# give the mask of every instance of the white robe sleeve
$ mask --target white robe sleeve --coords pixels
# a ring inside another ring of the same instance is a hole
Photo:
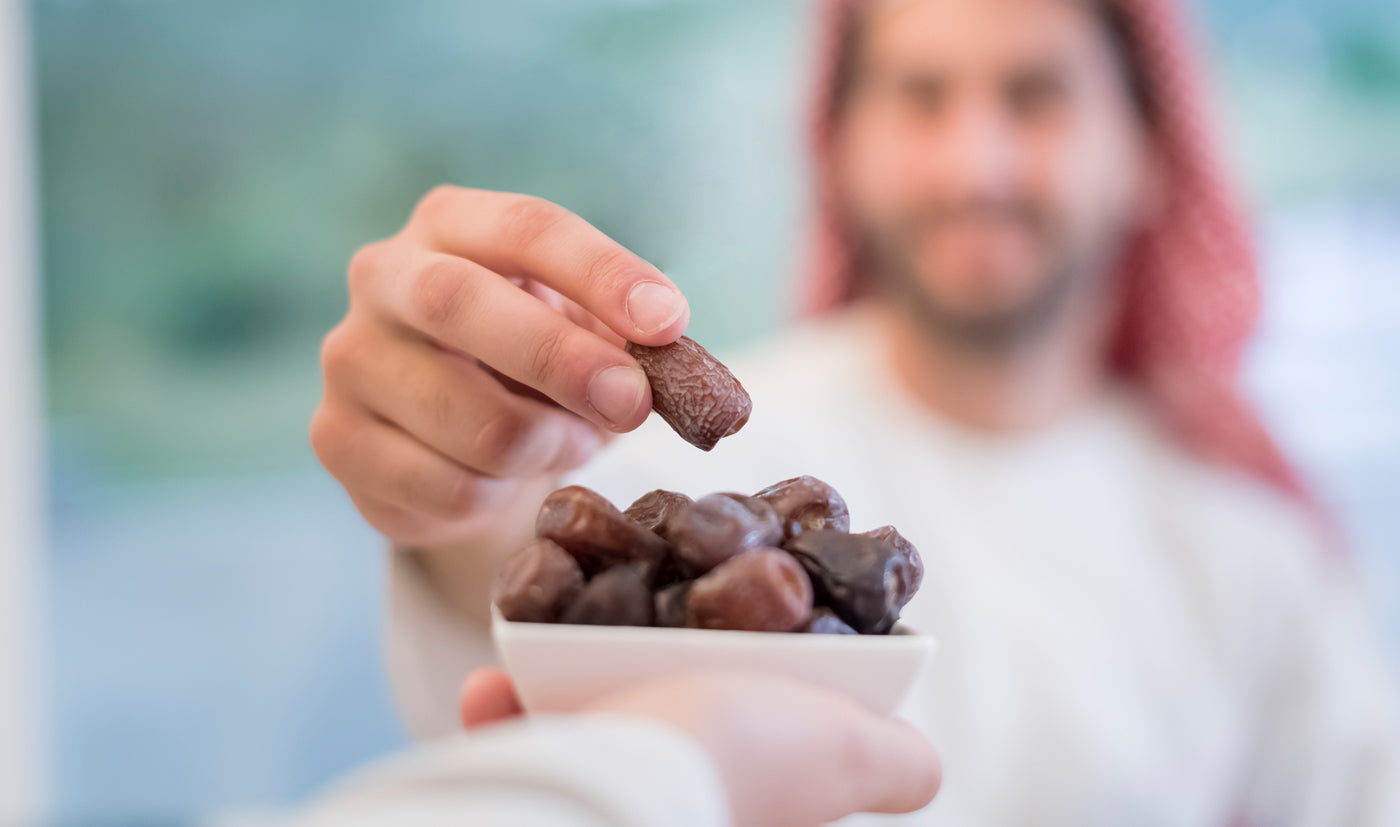
[[[459,691],[466,676],[477,667],[495,664],[496,658],[489,628],[475,622],[453,608],[430,580],[417,556],[411,551],[396,549],[390,552],[390,574],[385,654],[391,688],[406,728],[415,741],[444,736],[459,730]]]
[[[567,718],[545,716],[494,726],[430,742],[361,770],[336,785],[287,827],[366,827],[370,825],[410,825],[420,827],[471,825],[531,825],[535,827],[725,827],[731,823],[725,791],[711,760],[694,741],[664,725],[620,716],[599,715]]]
[[[1261,681],[1260,732],[1249,793],[1247,823],[1267,827],[1388,827],[1400,824],[1400,713],[1396,686],[1351,565],[1309,543],[1285,543],[1280,544],[1278,578],[1270,584],[1281,589]]]

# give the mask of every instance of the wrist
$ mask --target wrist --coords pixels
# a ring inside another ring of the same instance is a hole
[[[432,543],[395,544],[395,553],[410,556],[423,575],[425,581],[454,611],[475,623],[489,624],[492,585],[497,567],[502,559],[528,542],[533,535],[535,516],[544,497],[558,482],[551,476],[521,483],[516,492],[501,506],[475,523],[464,536]]]

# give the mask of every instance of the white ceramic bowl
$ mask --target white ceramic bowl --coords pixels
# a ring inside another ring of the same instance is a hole
[[[678,673],[710,669],[740,669],[765,671],[828,688],[848,696],[877,714],[892,714],[902,701],[927,657],[937,648],[933,637],[917,634],[900,623],[890,635],[851,635],[789,634],[645,627],[599,626],[514,622],[503,620],[493,607],[493,636],[504,667],[513,678],[522,703],[530,712],[567,712],[625,686]]]

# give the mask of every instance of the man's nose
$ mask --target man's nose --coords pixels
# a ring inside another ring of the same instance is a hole
[[[1008,194],[1015,184],[1020,161],[1020,154],[1013,123],[1008,115],[995,106],[983,101],[964,101],[951,112],[940,137],[941,146],[930,155],[931,167],[927,172],[938,177],[940,189],[953,199],[994,199]]]

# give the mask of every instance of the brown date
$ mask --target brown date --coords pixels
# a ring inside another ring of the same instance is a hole
[[[599,494],[582,486],[570,486],[551,493],[542,504],[536,523],[536,535],[553,541],[576,558],[587,576],[613,565],[632,562],[643,562],[657,567],[670,551],[669,543],[653,532],[630,520],[610,502]]]
[[[693,583],[687,600],[688,624],[697,628],[779,632],[800,631],[810,619],[813,603],[812,585],[804,569],[787,553],[779,549],[766,548],[748,551],[727,561]]]
[[[887,634],[924,579],[924,564],[916,547],[889,525],[851,535],[847,504],[834,488],[813,476],[801,476],[772,485],[752,496],[723,491],[693,500],[681,493],[660,489],[642,495],[623,512],[595,491],[577,485],[560,489],[546,497],[536,523],[537,539],[503,562],[492,589],[493,601],[506,620],[834,634]]]
[[[672,344],[656,347],[627,343],[626,350],[640,365],[648,378],[652,393],[653,409],[686,441],[705,451],[711,451],[721,438],[737,433],[748,420],[752,407],[751,399],[740,383],[726,367],[700,345],[687,337],[682,337]]]
[[[896,552],[904,556],[909,568],[909,582],[908,590],[910,597],[918,591],[922,584],[924,573],[924,564],[916,547],[902,535],[891,525],[886,525],[863,533],[864,536],[868,536],[886,543],[892,546]]]
[[[597,575],[585,585],[564,613],[562,619],[564,623],[595,625],[650,626],[653,618],[653,599],[648,583],[647,564],[635,563],[611,568]]]
[[[708,495],[678,510],[666,528],[666,534],[675,546],[674,556],[691,575],[703,574],[746,549],[776,545],[783,538],[782,529],[772,508],[759,499],[736,494],[719,493]]]
[[[858,632],[865,634],[887,634],[898,618],[899,612],[912,595],[912,573],[908,558],[890,544],[870,536],[854,535],[832,530],[805,531],[783,546],[800,562],[810,576],[819,602],[828,607]]]
[[[583,574],[574,558],[552,541],[541,539],[532,542],[508,557],[502,564],[493,586],[493,601],[505,619],[523,622],[554,622],[584,586]]]
[[[845,532],[849,530],[850,524],[847,506],[844,500],[833,487],[814,477],[805,475],[777,483],[758,492],[755,496],[768,502],[779,516],[784,528],[785,536],[790,539],[805,531],[827,529]]]
[[[665,537],[666,524],[680,508],[692,502],[691,498],[682,493],[658,489],[645,494],[632,503],[623,513],[638,524]]]

